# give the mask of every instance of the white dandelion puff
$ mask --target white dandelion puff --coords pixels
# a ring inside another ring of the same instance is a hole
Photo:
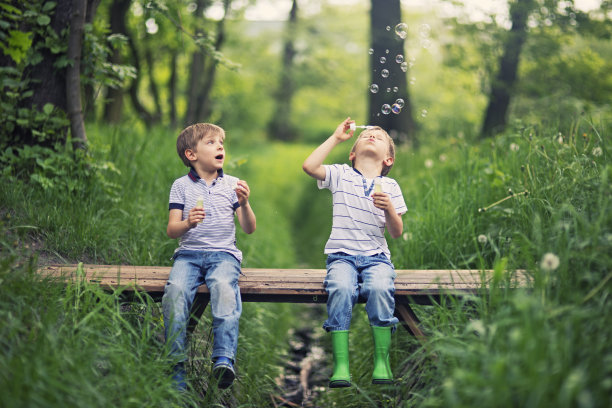
[[[481,234],[477,237],[478,242],[481,244],[486,244],[488,241],[487,235]]]
[[[510,146],[509,145],[511,151],[515,152],[519,150],[519,145],[515,143],[511,143]]]
[[[426,159],[424,163],[425,167],[429,169],[433,167],[434,163],[433,160],[429,159]]]
[[[601,147],[597,146],[598,147],[593,148],[592,152],[593,156],[598,157],[600,157],[603,153],[603,151]]]
[[[557,269],[559,267],[560,261],[557,255],[554,254],[549,252],[549,253],[544,254],[541,260],[540,265],[541,269],[545,271],[553,271]]]

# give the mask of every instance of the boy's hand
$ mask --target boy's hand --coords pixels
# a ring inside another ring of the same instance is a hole
[[[354,130],[350,130],[350,125],[356,121],[350,119],[348,116],[336,129],[333,135],[336,139],[342,142],[347,140],[351,138],[354,134]]]
[[[205,219],[205,211],[203,208],[199,207],[194,207],[190,210],[187,221],[190,229],[196,227],[198,223]]]
[[[248,199],[250,195],[250,189],[246,181],[242,180],[237,181],[237,186],[235,190],[239,202],[241,206],[245,206],[248,201]]]
[[[391,212],[394,208],[390,198],[390,195],[383,192],[376,192],[372,194],[373,203],[375,207],[385,211]]]

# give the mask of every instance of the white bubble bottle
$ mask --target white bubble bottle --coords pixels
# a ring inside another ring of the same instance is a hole
[[[382,185],[379,179],[378,178],[374,180],[374,192],[377,193],[382,193],[383,191],[382,189]]]
[[[200,208],[204,209],[203,205],[204,199],[204,197],[202,196],[198,196],[196,203],[196,208]],[[199,223],[202,223],[203,221],[204,220],[200,220]]]

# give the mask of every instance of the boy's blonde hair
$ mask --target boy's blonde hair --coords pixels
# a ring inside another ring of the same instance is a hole
[[[188,167],[192,166],[189,160],[185,155],[186,149],[195,150],[198,142],[208,135],[212,135],[214,136],[221,135],[224,139],[225,135],[224,129],[216,125],[208,123],[198,123],[187,127],[180,133],[177,139],[177,152],[182,161]]]
[[[352,147],[351,152],[352,154],[355,150],[357,144],[362,136],[367,136],[372,133],[379,132],[383,133],[389,146],[388,154],[391,158],[395,159],[395,147],[393,139],[389,135],[384,129],[378,126],[373,126],[361,132]],[[389,172],[393,164],[388,166],[384,164],[381,173],[382,176],[386,176]],[[352,165],[354,168],[355,160],[352,160]]]

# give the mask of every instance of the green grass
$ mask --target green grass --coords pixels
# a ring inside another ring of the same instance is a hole
[[[321,394],[316,406],[377,407],[604,407],[612,405],[612,351],[609,340],[612,330],[612,209],[610,137],[604,123],[593,125],[582,116],[568,129],[540,129],[519,124],[497,139],[476,143],[458,137],[424,140],[418,152],[400,146],[391,176],[400,182],[409,211],[404,217],[404,236],[389,241],[396,268],[496,268],[497,280],[492,289],[477,297],[445,300],[441,305],[415,307],[429,340],[423,346],[400,329],[393,338],[392,366],[400,387],[382,388],[369,385],[372,340],[363,307],[357,306],[351,329],[352,371],[356,386],[349,390],[331,390]],[[119,297],[83,283],[65,288],[40,280],[32,273],[37,263],[28,256],[79,262],[168,265],[177,242],[166,237],[168,191],[173,180],[186,172],[174,150],[176,132],[160,129],[89,127],[91,171],[74,185],[55,175],[76,174],[67,162],[57,159],[44,170],[49,182],[17,175],[17,169],[3,170],[0,188],[1,265],[0,270],[0,337],[3,343],[0,366],[0,406],[168,406],[184,404],[214,406],[272,406],[269,394],[278,392],[274,381],[288,348],[287,330],[309,323],[295,320],[300,305],[245,304],[238,353],[239,382],[230,391],[202,393],[208,387],[210,318],[208,310],[196,334],[189,367],[194,389],[181,397],[170,384],[158,306],[146,297],[126,306]],[[258,225],[254,235],[237,234],[247,267],[325,267],[322,251],[332,221],[329,194],[301,171],[301,163],[315,146],[272,143],[233,143],[229,136],[227,172],[248,181]],[[526,269],[532,284],[530,290],[508,290],[505,270]],[[560,265],[552,271],[539,265],[547,252],[556,255]],[[43,174],[34,157],[25,175]],[[349,151],[340,146],[331,161],[344,161]],[[319,331],[324,316],[310,323]],[[321,346],[329,351],[328,337],[323,337]]]

